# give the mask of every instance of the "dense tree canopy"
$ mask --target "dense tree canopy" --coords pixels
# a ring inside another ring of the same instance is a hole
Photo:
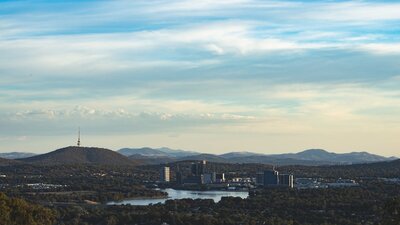
[[[54,224],[56,217],[55,212],[47,208],[33,204],[28,203],[24,200],[16,198],[8,198],[4,193],[0,193],[0,224],[9,225],[49,225]]]

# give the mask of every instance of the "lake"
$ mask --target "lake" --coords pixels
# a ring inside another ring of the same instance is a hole
[[[175,199],[182,199],[186,198],[197,199],[213,199],[215,203],[220,201],[222,197],[235,197],[248,198],[248,192],[230,191],[203,191],[181,190],[177,190],[169,188],[167,189],[161,189],[161,191],[168,193],[168,198],[164,198],[142,199],[127,199],[122,201],[116,202],[110,202],[106,204],[111,205],[120,205],[124,204],[139,205],[145,205],[161,203],[165,203],[166,200]]]

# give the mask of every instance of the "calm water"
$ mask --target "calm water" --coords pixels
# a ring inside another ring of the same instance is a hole
[[[186,198],[199,199],[197,198],[204,199],[212,199],[216,202],[220,201],[222,197],[235,197],[248,198],[248,192],[226,191],[193,191],[185,190],[165,189],[160,190],[168,193],[168,198],[156,199],[135,199],[125,200],[118,202],[109,202],[108,205],[119,205],[123,204],[140,205],[147,205],[152,204],[163,203],[169,199],[182,199]]]

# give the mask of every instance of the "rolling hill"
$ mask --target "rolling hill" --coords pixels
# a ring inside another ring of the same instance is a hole
[[[19,161],[27,163],[42,164],[91,164],[126,165],[134,165],[133,161],[126,157],[114,151],[108,149],[91,147],[82,147],[70,146],[53,151],[48,153],[22,159],[18,159]]]
[[[334,163],[339,164],[347,164],[362,163],[377,162],[388,161],[393,160],[393,158],[389,158],[365,152],[361,152],[341,153],[343,154],[329,152],[325,150],[321,149],[310,149],[297,153],[281,154],[275,155],[271,155],[272,157],[277,158],[287,158],[301,160],[322,161]]]

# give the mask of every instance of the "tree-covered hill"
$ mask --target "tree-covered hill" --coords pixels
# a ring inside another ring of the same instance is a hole
[[[95,164],[121,165],[132,165],[133,161],[126,157],[114,151],[108,149],[91,147],[81,147],[72,146],[60,149],[44,154],[18,160],[28,163],[51,164],[88,164],[86,163]]]

